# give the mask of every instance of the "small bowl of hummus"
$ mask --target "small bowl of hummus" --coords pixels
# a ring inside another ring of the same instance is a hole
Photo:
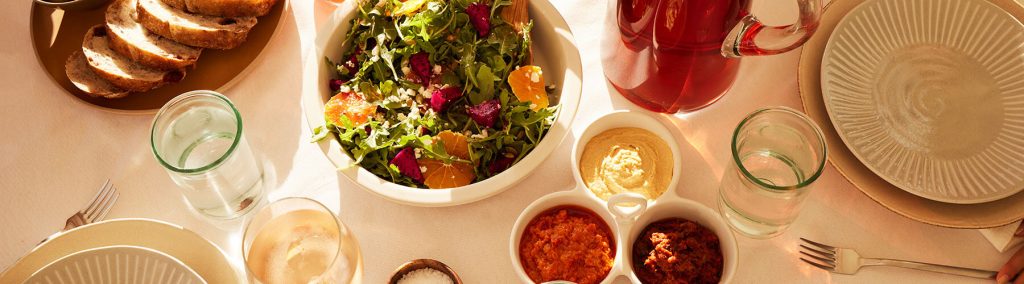
[[[600,117],[591,123],[575,143],[572,151],[576,182],[584,187],[595,197],[606,201],[612,196],[622,193],[634,193],[639,194],[652,201],[657,199],[670,189],[675,189],[678,183],[682,164],[680,151],[672,132],[661,120],[653,116],[639,112],[627,111],[618,111]]]

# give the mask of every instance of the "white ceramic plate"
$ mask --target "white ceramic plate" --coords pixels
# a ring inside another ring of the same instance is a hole
[[[114,246],[132,246],[143,247],[162,252],[194,270],[202,279],[209,283],[243,283],[221,250],[209,241],[195,233],[179,226],[151,219],[115,219],[82,226],[56,236],[32,250],[0,275],[0,283],[23,283],[34,273],[51,263],[71,254],[95,248]],[[87,283],[125,283],[129,281],[115,282],[84,282]],[[161,283],[143,281],[141,283]]]
[[[942,202],[965,204],[988,202],[1010,196],[1024,189],[1024,44],[1024,26],[1009,14],[991,3],[981,0],[872,0],[857,6],[840,22],[831,36],[824,52],[821,74],[822,91],[828,113],[840,136],[856,157],[877,175],[896,186],[915,195]]]
[[[25,283],[31,284],[40,283],[188,283],[193,284],[206,283],[197,273],[173,257],[155,250],[142,247],[130,246],[108,246],[81,251],[54,261],[32,275]]]
[[[534,63],[543,68],[546,82],[556,85],[557,104],[561,106],[555,122],[536,148],[519,162],[504,172],[489,179],[466,186],[448,189],[418,189],[395,184],[380,178],[358,166],[351,166],[353,162],[335,139],[325,139],[320,142],[320,147],[342,174],[370,191],[394,202],[411,205],[432,207],[451,206],[473,202],[498,194],[526,177],[554,151],[569,132],[571,123],[575,115],[581,94],[582,67],[579,54],[569,27],[555,8],[547,0],[535,0],[530,2],[529,12],[535,23],[532,31]],[[315,129],[325,124],[323,115],[324,104],[331,96],[327,83],[334,71],[323,63],[325,57],[340,61],[343,50],[344,37],[350,26],[350,21],[355,15],[354,1],[347,1],[334,14],[317,37],[317,51],[309,53],[315,57],[306,59],[304,83],[309,89],[304,91],[302,105],[310,128]]]

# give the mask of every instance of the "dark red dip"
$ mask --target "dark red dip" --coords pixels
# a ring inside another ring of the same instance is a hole
[[[720,281],[723,269],[723,258],[719,239],[714,232],[692,221],[680,218],[669,218],[652,223],[646,227],[636,239],[633,245],[632,256],[633,269],[642,283],[716,283]]]

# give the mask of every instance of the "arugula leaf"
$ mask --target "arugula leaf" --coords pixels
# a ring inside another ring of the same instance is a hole
[[[479,92],[469,94],[471,103],[475,105],[493,98],[494,96],[494,82],[497,80],[491,72],[491,68],[486,65],[483,65],[479,67],[475,77]]]

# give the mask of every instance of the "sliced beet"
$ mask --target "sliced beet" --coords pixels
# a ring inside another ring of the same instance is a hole
[[[415,156],[414,148],[408,147],[400,151],[394,158],[390,160],[389,164],[394,165],[398,168],[400,173],[418,182],[422,183],[424,179]]]
[[[462,96],[462,90],[457,87],[445,87],[440,89],[434,90],[430,99],[430,105],[433,110],[437,113],[441,113],[446,110],[451,101],[458,99]]]
[[[488,169],[491,174],[495,175],[502,172],[506,170],[511,166],[515,159],[513,158],[503,156],[493,161],[488,165]]]
[[[338,92],[339,91],[341,87],[345,82],[344,80],[336,79],[332,79],[330,80],[329,81],[329,86],[330,90],[334,92]]]
[[[486,127],[492,127],[497,119],[501,107],[499,102],[496,98],[491,100],[485,101],[478,104],[467,109],[468,114],[478,125]]]
[[[431,78],[431,64],[429,60],[429,54],[425,52],[420,52],[413,55],[409,58],[410,67],[417,77],[423,82],[429,82]]]
[[[490,30],[490,24],[489,20],[490,16],[490,9],[489,5],[477,2],[472,4],[467,7],[466,12],[469,16],[470,22],[478,32],[478,36],[485,37],[489,34]]]

